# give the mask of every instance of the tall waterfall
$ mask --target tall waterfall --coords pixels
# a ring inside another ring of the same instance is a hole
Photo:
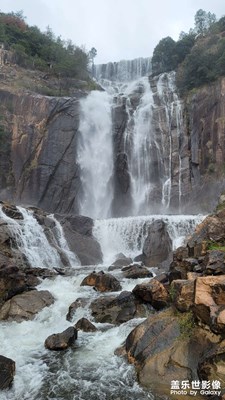
[[[147,76],[151,72],[150,59],[139,59],[131,61],[124,61],[97,66],[95,71],[96,77],[104,86],[105,92],[95,91],[88,95],[86,99],[81,100],[81,111],[80,134],[78,142],[78,161],[81,171],[82,194],[80,198],[80,213],[96,218],[102,218],[125,215],[147,215],[155,212],[159,213],[179,211],[182,203],[183,162],[182,158],[183,136],[182,104],[176,92],[175,72],[166,73],[151,79]]]
[[[81,113],[80,130],[81,134],[78,141],[78,160],[81,170],[81,178],[83,193],[81,198],[80,213],[95,218],[103,217],[104,218],[110,216],[110,208],[113,196],[112,178],[113,172],[113,153],[112,130],[111,107],[112,99],[110,95],[105,92],[98,91],[94,91],[86,98],[81,101]]]

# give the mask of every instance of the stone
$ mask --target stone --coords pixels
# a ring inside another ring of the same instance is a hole
[[[148,235],[145,240],[143,250],[144,260],[144,264],[149,267],[156,266],[168,258],[172,250],[172,242],[168,233],[166,229],[166,224],[161,220],[156,220],[149,226],[148,231]]]
[[[60,221],[68,244],[71,251],[75,253],[79,259],[82,265],[94,265],[98,264],[102,262],[102,254],[101,249],[99,244],[92,234],[93,220],[87,217],[79,216],[79,218],[67,217],[61,219]],[[82,229],[82,222],[85,227]]]
[[[45,341],[45,347],[50,350],[54,350],[56,351],[61,350],[65,350],[72,346],[77,338],[77,331],[74,327],[70,327],[61,333],[54,334],[49,336]]]
[[[75,325],[75,327],[77,330],[81,330],[85,332],[93,332],[97,331],[97,329],[94,324],[92,324],[89,320],[85,318],[81,318]]]
[[[19,294],[10,299],[6,301],[0,310],[0,320],[4,320],[11,321],[21,322],[25,320],[32,320],[38,312],[40,312],[44,307],[49,306],[54,303],[54,298],[49,291],[45,290],[40,291],[32,290],[33,291],[26,292],[22,294]]]
[[[183,280],[179,279],[181,280],[173,280],[170,287],[170,292],[171,300],[177,309],[181,312],[185,312],[189,311],[192,307],[194,303],[195,291],[195,281],[193,280]]]
[[[86,285],[95,287],[98,291],[102,292],[119,291],[121,290],[121,286],[118,280],[114,276],[110,274],[106,274],[102,271],[98,272],[98,273],[94,271],[89,275],[81,282],[81,286],[85,286]]]
[[[159,310],[167,306],[168,306],[169,300],[169,295],[162,283],[155,279],[152,279],[151,281],[144,283],[143,283],[136,285],[132,292],[133,292],[135,296],[145,302],[149,303],[157,310]]]
[[[203,262],[205,267],[204,270],[204,274],[209,275],[220,275],[225,274],[225,252],[217,250],[210,250],[212,251],[208,251],[205,257]]]
[[[98,322],[105,323],[120,324],[128,321],[133,318],[146,317],[148,314],[148,309],[149,308],[140,303],[132,293],[127,291],[123,291],[117,296],[113,296],[101,297],[93,301],[90,306],[94,319]]]
[[[15,205],[13,205],[3,202],[2,209],[3,212],[9,217],[13,219],[20,220],[24,219],[23,218],[23,216],[20,211],[19,211]]]
[[[126,340],[126,349],[128,361],[135,366],[140,384],[151,390],[152,394],[168,395],[174,375],[178,381],[189,380],[197,380],[198,376],[198,364],[204,351],[208,350],[212,347],[211,334],[200,328],[195,327],[192,331],[182,333],[181,329],[182,325],[182,321],[185,316],[175,315],[171,309],[167,309],[154,315],[150,315],[147,319],[130,332]]]
[[[148,270],[149,269],[145,267],[138,264],[132,264],[132,265],[122,268],[122,271],[125,278],[130,279],[134,279],[151,277],[153,276],[152,272]]]
[[[212,276],[200,277],[196,279],[195,290],[195,295],[194,302],[193,311],[197,319],[203,323],[209,326],[212,331],[216,333],[225,333],[225,312],[224,314],[225,307],[225,275],[220,276]]]
[[[131,264],[132,263],[132,259],[128,257],[124,257],[120,258],[118,258],[112,263],[112,267],[113,266],[123,267]]]
[[[6,357],[0,355],[0,390],[4,390],[10,388],[12,384],[14,378],[15,372],[15,361]]]
[[[66,317],[66,319],[71,322],[77,309],[82,307],[83,309],[88,303],[88,299],[84,298],[77,298],[69,307]]]

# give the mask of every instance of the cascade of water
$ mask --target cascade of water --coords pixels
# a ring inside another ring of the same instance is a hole
[[[110,215],[110,208],[113,195],[112,179],[113,171],[113,155],[112,132],[111,107],[112,97],[105,92],[92,91],[89,96],[81,101],[81,119],[79,129],[81,133],[78,140],[78,160],[81,170],[80,174],[82,185],[83,195],[81,199],[80,209],[80,213],[89,216],[93,218],[106,217]]]
[[[185,238],[193,232],[197,224],[199,224],[205,217],[201,215],[152,215],[147,216],[124,218],[114,218],[102,220],[96,220],[95,223],[93,233],[100,244],[103,254],[103,263],[110,265],[115,259],[116,254],[121,253],[121,252],[132,258],[136,256],[142,251],[144,243],[148,233],[148,228],[153,221],[160,219],[166,223],[168,232],[173,242],[173,247],[174,249],[180,246],[183,242]]]
[[[172,181],[172,176],[177,168],[178,170],[178,202],[180,207],[181,199],[181,176],[182,166],[180,154],[180,140],[182,133],[183,122],[182,115],[182,104],[176,92],[175,77],[175,71],[170,73],[165,73],[160,76],[157,82],[157,92],[160,102],[161,107],[164,107],[166,126],[163,127],[159,124],[161,135],[162,159],[164,174],[162,181],[162,205],[167,209],[169,208],[171,199]],[[172,155],[175,151],[179,160],[173,160]],[[175,162],[177,166],[175,169]]]
[[[43,229],[36,219],[33,215],[32,211],[26,209],[18,206],[18,209],[22,215],[24,219],[18,220],[12,219],[4,214],[0,206],[0,217],[9,225],[12,236],[15,240],[17,244],[17,246],[21,253],[25,255],[30,265],[35,268],[41,267],[50,268],[61,266],[60,258],[56,250],[49,243]]]
[[[95,66],[94,77],[100,82],[105,80],[117,82],[125,82],[137,80],[139,78],[151,74],[152,69],[151,66],[151,58],[150,57],[146,58],[139,58],[132,60],[122,60],[118,62],[112,62],[105,64],[100,64]]]

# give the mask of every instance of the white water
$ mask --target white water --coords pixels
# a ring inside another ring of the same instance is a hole
[[[132,258],[138,255],[142,252],[143,246],[148,233],[148,228],[153,221],[160,219],[166,223],[168,232],[173,242],[173,249],[175,249],[183,244],[186,237],[194,232],[195,227],[205,218],[203,215],[149,215],[151,216],[146,216],[122,218],[114,218],[102,220],[96,220],[95,223],[93,233],[101,245],[103,256],[103,263],[110,265],[115,259],[115,255],[121,252],[127,256]]]
[[[83,193],[80,204],[80,214],[87,215],[93,218],[108,217],[110,213],[111,202],[113,197],[112,177],[113,171],[113,154],[112,131],[111,108],[112,99],[110,95],[105,92],[92,91],[87,98],[81,100],[80,104],[81,108],[80,135],[78,142],[78,160],[81,170],[80,174]]]

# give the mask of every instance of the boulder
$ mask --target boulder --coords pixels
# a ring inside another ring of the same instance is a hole
[[[149,267],[156,266],[168,258],[172,250],[172,242],[170,237],[166,229],[166,224],[161,220],[156,220],[149,226],[148,231],[148,235],[145,240],[143,250],[144,260],[144,264]]]
[[[22,294],[19,294],[10,299],[6,301],[0,310],[0,320],[5,320],[12,321],[21,322],[25,320],[32,320],[38,312],[40,312],[44,307],[49,306],[54,303],[54,298],[49,291],[45,290],[40,291],[32,290],[33,291],[26,292]]]
[[[151,272],[145,267],[138,264],[132,264],[132,265],[122,268],[122,271],[125,278],[130,279],[134,279],[151,277],[153,276],[152,272]]]
[[[179,381],[188,380],[190,381],[198,379],[197,368],[198,370],[198,364],[203,352],[210,348],[212,344],[208,338],[209,334],[200,328],[194,328],[193,331],[189,329],[182,334],[183,325],[181,315],[175,315],[171,309],[160,312],[154,315],[150,315],[146,320],[135,328],[129,335],[126,340],[126,350],[129,362],[134,363],[138,376],[139,382],[145,387],[149,388],[151,392],[170,396],[171,381],[175,378]]]
[[[214,250],[210,250],[212,251],[208,251],[205,257],[203,262],[204,264],[204,274],[209,275],[220,275],[225,274],[225,253],[224,251]]]
[[[67,348],[72,346],[77,338],[77,331],[74,327],[70,327],[61,333],[54,334],[49,336],[45,341],[45,347],[50,350],[66,350]]]
[[[5,357],[1,355],[0,356],[0,390],[4,390],[10,388],[11,384],[12,384],[15,373],[15,362],[11,359]]]
[[[132,259],[128,257],[123,256],[125,257],[117,258],[112,264],[112,266],[122,267],[130,265],[132,263]]]
[[[94,324],[92,324],[89,320],[85,318],[81,318],[75,325],[75,327],[77,330],[81,330],[85,332],[93,332],[97,331],[97,329]]]
[[[110,274],[106,274],[102,271],[98,272],[98,273],[94,271],[89,275],[81,282],[81,286],[85,286],[86,285],[95,287],[98,291],[103,292],[114,291],[119,291],[121,290],[121,286],[119,282],[114,276]]]
[[[187,273],[190,272],[194,271],[196,266],[199,266],[198,261],[197,259],[189,257],[190,258],[186,258],[178,259],[175,254],[173,261],[170,265],[170,269],[169,278],[170,282],[175,279],[187,279]]]
[[[69,307],[66,317],[66,318],[68,321],[72,321],[74,315],[77,309],[81,307],[84,308],[88,303],[88,299],[84,298],[77,298]]]
[[[123,291],[117,296],[113,296],[101,297],[95,300],[91,304],[91,308],[92,314],[96,321],[96,322],[120,324],[129,320],[133,318],[144,317],[148,314],[148,309],[145,305],[141,304],[136,297],[132,293],[127,291]]]
[[[18,267],[13,264],[8,262],[9,263],[3,264],[0,268],[0,304],[3,304],[4,302],[12,297],[17,294],[21,293],[26,290],[27,290],[27,283],[26,276],[24,273],[20,271]]]
[[[70,217],[59,218],[68,244],[71,251],[75,253],[79,259],[82,265],[94,265],[98,264],[102,262],[102,254],[101,249],[99,244],[92,234],[93,220],[90,218],[82,216],[75,216]]]
[[[177,309],[181,312],[189,311],[192,307],[194,303],[195,289],[195,280],[183,280],[179,279],[181,280],[173,280],[170,287],[170,294],[171,300]]]
[[[168,306],[169,300],[169,295],[163,284],[156,280],[157,279],[152,279],[151,281],[144,283],[143,283],[136,285],[132,292],[133,292],[135,296],[143,301],[151,304],[155,309],[159,310],[167,306]]]
[[[194,313],[198,320],[209,326],[212,331],[216,333],[225,333],[225,275],[219,276],[212,276],[200,277],[196,279],[194,304],[193,309]]]

